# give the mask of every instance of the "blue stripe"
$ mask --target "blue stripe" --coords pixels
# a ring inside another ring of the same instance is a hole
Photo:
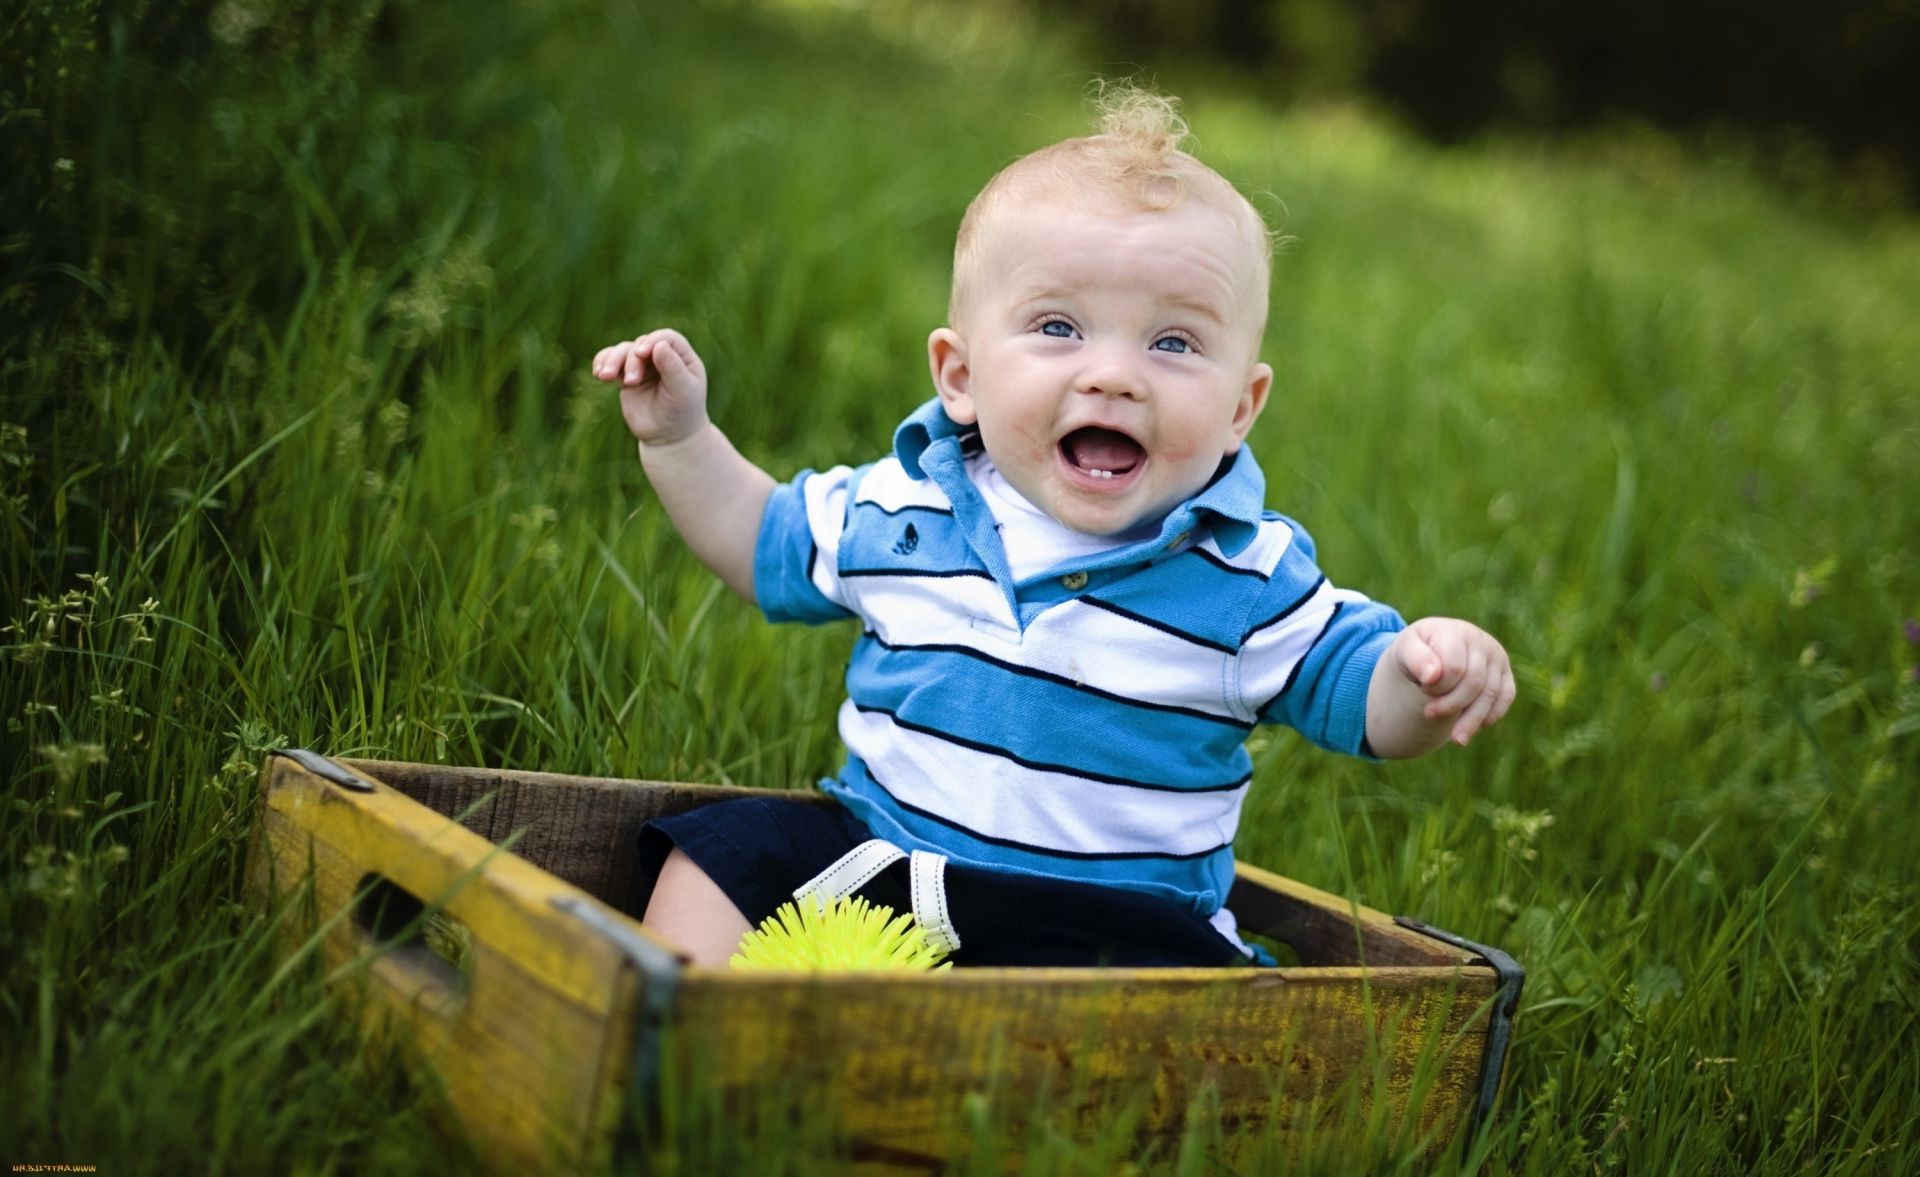
[[[991,577],[985,566],[962,532],[945,513],[901,522],[876,508],[862,515],[857,510],[840,542],[838,563],[844,577],[850,568],[874,575],[874,570],[899,570],[903,574],[941,574],[964,568]]]
[[[1122,607],[1108,600],[1091,595],[1085,595],[1079,598],[1081,602],[1189,642],[1230,655],[1237,653],[1237,648],[1181,629],[1169,623],[1155,619]]]
[[[1159,764],[1154,775],[1176,783],[1217,784],[1222,766],[1237,774],[1244,767],[1229,761],[1245,739],[1246,728],[1211,715],[1200,719],[1182,712],[1144,708],[1095,696],[1057,680],[1005,673],[992,662],[909,647],[891,648],[869,634],[855,644],[847,674],[848,693],[859,704],[885,708],[919,723],[936,724],[975,738],[1032,741],[1012,744],[1015,751],[1036,760],[1058,757],[1060,748],[1070,748],[1084,769],[1124,777],[1146,757]]]
[[[1183,794],[1235,791],[1249,782],[1251,771],[1228,783],[1187,786],[1158,783],[1092,771],[1083,768],[1024,757],[1005,747],[956,733],[931,724],[914,722],[884,707],[863,705],[856,701],[854,706],[861,712],[888,716],[897,727],[962,747],[999,757],[1032,771],[1066,775],[1101,784]],[[942,715],[949,723],[964,716],[948,711]],[[999,734],[1012,734],[1000,727]],[[1084,724],[1075,724],[1084,734]],[[976,713],[976,709],[967,709],[967,713]]]
[[[869,630],[863,636],[863,645],[870,644],[891,652],[911,652],[929,656],[927,667],[917,672],[926,675],[956,674],[965,659],[999,671],[981,686],[990,691],[1006,690],[1008,676],[1055,684],[1069,689],[1080,695],[1120,704],[1132,709],[1185,716],[1234,729],[1242,733],[1250,731],[1254,725],[1236,718],[1191,708],[1136,699],[1080,683],[1056,674],[1003,661],[973,648],[956,644],[889,644]],[[850,667],[849,690],[855,691],[853,671]],[[953,662],[942,662],[937,655],[953,655]]]
[[[889,650],[875,641],[861,640],[853,651],[847,676],[848,691],[857,706],[885,710],[912,723],[972,742],[1000,746],[1024,761],[1050,763],[1070,759],[1077,773],[1095,777],[1138,780],[1149,775],[1156,784],[1204,791],[1250,771],[1244,728],[1110,702],[1049,681],[1005,674],[982,662],[910,650]]]
[[[1279,622],[1290,616],[1310,600],[1326,581],[1325,575],[1316,579],[1304,593],[1273,616],[1251,627],[1242,638],[1242,643],[1251,638],[1254,634]]]
[[[1136,615],[1150,618],[1204,643],[1237,651],[1250,618],[1279,585],[1245,575],[1229,575],[1216,563],[1189,549],[1138,571],[1097,585],[1094,590],[1101,600]]]
[[[811,581],[818,552],[807,519],[802,487],[816,474],[804,472],[791,483],[775,487],[764,508],[762,527],[756,539],[753,572],[754,601],[771,621],[799,621],[815,624],[853,616],[850,611],[828,599]]]

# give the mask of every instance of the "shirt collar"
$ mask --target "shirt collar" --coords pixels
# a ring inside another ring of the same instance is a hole
[[[1206,525],[1223,553],[1232,557],[1253,541],[1264,511],[1264,476],[1250,448],[1243,444],[1199,494],[1171,511],[1162,529],[1163,538],[1179,537],[1197,525]],[[931,467],[950,466],[957,470],[970,445],[977,445],[978,429],[953,422],[936,396],[919,407],[895,430],[893,451],[908,476],[920,481],[932,475]]]

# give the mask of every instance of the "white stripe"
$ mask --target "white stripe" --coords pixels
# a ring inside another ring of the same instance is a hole
[[[1181,855],[1207,852],[1233,840],[1247,785],[1224,791],[1178,792],[1114,786],[1067,774],[1028,769],[1010,760],[896,726],[889,715],[859,711],[850,700],[840,708],[839,731],[849,751],[861,758],[895,798],[988,838],[1005,839],[1044,850],[1101,854],[1153,852]]]
[[[1278,520],[1263,520],[1258,524],[1254,539],[1241,551],[1231,556],[1224,553],[1213,536],[1209,535],[1197,546],[1221,562],[1232,567],[1271,576],[1293,540],[1293,528]]]
[[[810,534],[817,552],[811,572],[811,581],[815,588],[830,601],[844,606],[848,604],[837,572],[838,564],[837,555],[844,528],[848,484],[852,471],[844,465],[809,477],[803,485],[803,496]]]
[[[890,512],[913,506],[950,510],[951,502],[944,492],[930,479],[914,479],[905,472],[898,459],[890,456],[874,464],[862,480],[855,498],[856,503],[870,503]]]
[[[1309,600],[1282,621],[1256,631],[1244,642],[1240,657],[1241,700],[1247,708],[1257,707],[1276,697],[1285,686],[1296,664],[1307,654],[1325,626],[1336,604],[1366,602],[1369,598],[1357,592],[1335,588],[1324,581]]]
[[[1013,628],[1003,592],[996,582],[980,577],[880,577],[861,577],[861,608],[874,632],[889,646],[960,645],[1013,665],[1042,672],[1125,699],[1184,708],[1239,721],[1251,721],[1252,715],[1227,697],[1227,654],[1073,599],[1042,611],[1023,635]],[[995,622],[984,628],[972,623],[977,618]]]

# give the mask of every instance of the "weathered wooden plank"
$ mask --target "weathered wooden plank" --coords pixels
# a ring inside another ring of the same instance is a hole
[[[602,1145],[631,1061],[632,1012],[638,982],[632,965],[608,943],[582,934],[551,905],[556,896],[581,896],[578,890],[393,791],[355,794],[328,784],[288,760],[274,759],[266,768],[266,808],[249,866],[251,890],[288,899],[307,885],[324,930],[323,954],[328,967],[364,989],[364,1007],[372,1030],[405,1029],[481,1145],[512,1165],[543,1169],[558,1158],[578,1161]],[[464,974],[417,943],[386,952],[351,913],[370,876],[383,877],[414,897],[442,907],[473,934],[470,958]]]
[[[969,970],[938,976],[849,975],[824,979],[692,969],[680,996],[679,1066],[700,1068],[724,1093],[747,1100],[774,1075],[799,1087],[829,1091],[856,1146],[894,1153],[944,1156],[961,1128],[963,1103],[971,1093],[996,1092],[1009,1099],[1018,1124],[1023,1099],[1043,1090],[1078,1101],[1066,1114],[1093,1127],[1107,1109],[1145,1098],[1144,1132],[1175,1131],[1203,1085],[1216,1089],[1227,1129],[1255,1133],[1289,1132],[1322,1113],[1348,1084],[1363,1113],[1379,1102],[1395,1124],[1410,1114],[1412,1131],[1444,1138],[1470,1105],[1482,1053],[1485,1006],[1495,985],[1491,969],[1347,969],[1219,970]]]
[[[652,818],[683,812],[715,801],[753,795],[779,795],[820,802],[826,799],[815,791],[792,792],[634,780],[577,777],[559,774],[346,759],[341,762],[409,796],[439,813],[460,817],[464,826],[496,844],[516,835],[513,852],[619,910],[637,916],[643,881],[635,878],[635,848],[641,827]]]
[[[1235,884],[1226,902],[1244,928],[1282,940],[1296,951],[1303,965],[1445,966],[1471,964],[1478,957],[1396,925],[1392,916],[1246,863],[1237,863]]]

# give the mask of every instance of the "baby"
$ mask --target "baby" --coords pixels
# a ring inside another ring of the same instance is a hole
[[[599,351],[592,372],[619,385],[622,410],[659,499],[693,552],[772,621],[860,619],[838,726],[850,756],[824,788],[837,805],[778,799],[736,801],[656,823],[642,836],[643,867],[658,870],[644,923],[699,963],[722,964],[747,930],[800,890],[859,893],[917,914],[955,949],[955,963],[1185,965],[1267,960],[1240,940],[1224,901],[1233,878],[1232,840],[1251,775],[1245,739],[1258,723],[1286,724],[1331,751],[1384,758],[1416,756],[1499,721],[1515,694],[1502,644],[1468,621],[1432,617],[1407,625],[1393,610],[1325,580],[1303,528],[1264,507],[1264,475],[1244,439],[1266,405],[1274,373],[1259,357],[1271,266],[1270,235],[1260,215],[1227,181],[1178,147],[1187,133],[1170,99],[1124,89],[1104,97],[1100,133],[1047,146],[1002,169],[969,206],[957,238],[948,322],[928,339],[934,397],[899,425],[890,456],[776,484],[707,418],[705,365],[680,333],[662,328]]]

